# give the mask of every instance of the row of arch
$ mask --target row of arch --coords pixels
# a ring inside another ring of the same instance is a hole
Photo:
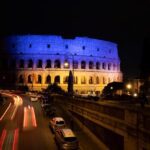
[[[80,62],[76,60],[72,61],[73,62],[66,60],[65,59],[62,63],[59,59],[54,60],[54,62],[53,63],[50,59],[46,60],[47,61],[43,63],[43,60],[42,59],[38,59],[36,63],[34,63],[32,59],[29,59],[27,62],[23,59],[21,59],[17,62],[16,60],[12,60],[12,62],[10,62],[11,68],[36,68],[34,67],[39,68],[68,68],[81,69],[79,68],[84,69],[96,69],[113,70],[120,70],[120,68],[119,64],[108,62],[109,63],[105,62],[101,62],[97,61],[97,62],[92,61],[86,62],[85,60],[81,60]],[[67,64],[67,65],[64,64],[68,63]]]
[[[100,84],[106,84],[114,81],[118,81],[120,80],[119,75],[117,78],[113,78],[107,77],[109,78],[96,76],[95,77],[93,76],[85,77],[87,76],[81,76],[81,78],[80,83],[79,82],[78,78],[80,77],[75,76],[74,79],[74,84]],[[43,83],[42,81],[43,79],[41,75],[34,76],[36,75],[32,74],[34,75],[29,74],[27,77],[27,79],[24,79],[26,78],[22,75],[20,75],[18,79],[18,83],[21,83],[22,84],[26,82],[29,84],[35,83],[37,84],[41,84]],[[51,84],[52,82],[50,74],[49,76],[48,74],[44,80],[46,81],[44,83],[47,84]],[[54,82],[60,84],[61,80],[61,77],[58,75],[54,77]],[[63,84],[67,84],[68,82],[68,76],[64,76],[63,79]],[[35,80],[36,78],[36,82]]]

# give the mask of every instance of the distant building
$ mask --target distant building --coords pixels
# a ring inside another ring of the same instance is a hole
[[[90,91],[95,91],[99,94],[108,83],[115,81],[122,82],[122,73],[120,69],[120,60],[118,54],[117,44],[112,42],[84,37],[77,37],[73,39],[64,39],[60,36],[50,35],[16,35],[4,37],[1,43],[1,47],[0,58],[1,62],[0,67],[0,83],[10,86],[14,84],[17,86],[27,85],[30,90],[37,90],[39,91],[46,88],[50,84],[55,82],[59,85],[65,90],[67,90],[67,85],[69,70],[73,70],[74,82],[74,91],[81,93],[86,93]]]
[[[143,80],[139,78],[131,78],[133,79],[129,79],[125,81],[126,91],[127,92],[128,92],[133,95],[135,94],[135,93],[139,95],[141,86],[143,85]]]

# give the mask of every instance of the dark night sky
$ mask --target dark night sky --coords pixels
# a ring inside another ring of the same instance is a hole
[[[119,49],[119,53],[121,60],[121,68],[126,78],[127,77],[134,76],[138,75],[142,49],[143,47],[143,40],[150,32],[150,0],[142,0],[139,2],[136,0],[125,0],[119,1],[111,0],[97,1],[93,0],[89,1],[79,0],[39,0],[12,0],[6,1],[0,5],[0,11],[1,23],[0,32],[2,35],[9,34],[53,34],[62,35],[67,37],[78,36],[87,36],[93,38],[97,38],[114,42],[118,43]]]

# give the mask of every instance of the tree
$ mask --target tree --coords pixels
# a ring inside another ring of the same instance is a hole
[[[72,71],[69,71],[68,84],[68,93],[69,95],[73,95],[73,76]]]
[[[115,94],[117,94],[115,93],[119,90],[123,90],[124,88],[124,83],[120,82],[112,82],[110,83],[106,86],[104,88],[102,92],[103,95],[106,96],[113,96]]]
[[[48,86],[46,90],[47,92],[52,93],[64,94],[65,92],[61,87],[56,84],[58,83],[54,83],[49,85]]]

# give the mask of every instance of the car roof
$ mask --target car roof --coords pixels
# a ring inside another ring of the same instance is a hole
[[[61,117],[54,117],[53,120],[58,121],[63,121],[65,120]]]
[[[67,128],[66,129],[62,129],[62,132],[63,136],[67,138],[68,137],[76,137],[72,130]]]

